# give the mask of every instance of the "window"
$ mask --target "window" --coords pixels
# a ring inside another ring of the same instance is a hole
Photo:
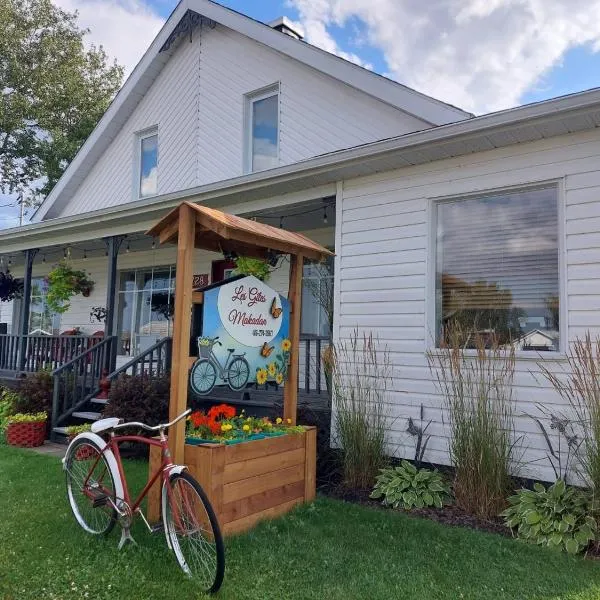
[[[246,145],[246,171],[251,172],[264,170],[276,167],[279,163],[279,86],[271,86],[270,88],[247,96],[246,121],[247,140]]]
[[[48,284],[45,278],[32,278],[29,326],[29,334],[49,335],[58,334],[60,327],[60,314],[51,313],[47,305],[46,297],[48,289]]]
[[[139,197],[143,198],[156,195],[158,190],[157,186],[158,164],[158,133],[156,129],[139,135],[139,166],[138,189]]]
[[[559,261],[557,188],[553,186],[436,203],[436,342],[443,343],[451,328],[461,336],[461,344],[474,348],[476,336],[495,337],[500,344],[513,343],[518,350],[559,351]]]
[[[170,266],[122,272],[119,293],[118,324],[118,334],[121,341],[119,353],[123,354],[136,355],[155,343],[158,339],[172,335],[172,321],[174,305],[175,275],[175,267]]]
[[[323,336],[330,336],[333,316],[333,259],[323,263],[305,263],[303,268],[301,330],[302,333]]]

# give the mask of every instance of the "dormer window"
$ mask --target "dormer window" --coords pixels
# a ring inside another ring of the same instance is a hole
[[[246,168],[246,172],[261,171],[279,166],[279,85],[277,84],[246,95]]]
[[[138,166],[139,170],[138,185],[138,194],[139,198],[144,198],[157,195],[158,191],[157,185],[158,167],[158,130],[154,128],[138,135]]]

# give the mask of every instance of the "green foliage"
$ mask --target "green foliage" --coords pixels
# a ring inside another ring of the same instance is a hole
[[[501,513],[508,527],[517,529],[517,536],[529,542],[544,546],[559,548],[573,554],[583,551],[595,537],[597,526],[595,519],[590,515],[591,499],[589,494],[567,485],[560,479],[547,489],[543,485],[536,483],[533,490],[522,489],[509,499],[510,507]]]
[[[386,395],[391,383],[392,370],[389,353],[386,348],[380,348],[377,340],[370,334],[361,335],[355,330],[348,341],[339,342],[335,347],[332,364],[333,369],[332,378],[334,393],[334,408],[333,431],[342,450],[342,463],[343,485],[350,489],[367,489],[372,487],[379,471],[387,462],[386,449],[387,437],[390,426],[390,406]]]
[[[418,469],[407,461],[403,460],[400,466],[382,469],[380,474],[376,479],[376,485],[370,497],[376,499],[383,498],[383,504],[396,508],[403,506],[407,511],[413,508],[434,507],[441,508],[450,495],[449,489],[438,472],[425,469]]]
[[[0,106],[0,190],[4,193],[29,191],[29,201],[34,203],[49,192],[105,111],[122,83],[123,69],[115,64],[110,64],[102,47],[85,49],[83,39],[87,31],[78,28],[75,13],[68,13],[53,5],[51,0],[0,0],[0,88],[2,95]]]
[[[91,424],[85,423],[86,424],[67,426],[66,430],[68,437],[74,437],[82,433],[87,432],[91,430]]]
[[[262,281],[267,281],[270,277],[270,268],[267,262],[260,259],[247,257],[237,257],[235,260],[236,267],[235,272],[236,275],[252,275]]]
[[[23,423],[32,423],[45,422],[48,416],[46,412],[38,412],[36,413],[16,413],[8,417],[8,424]]]
[[[165,375],[159,378],[152,378],[145,374],[132,376],[126,375],[120,375],[112,384],[110,392],[110,399],[103,412],[104,417],[118,417],[128,421],[140,421],[152,426],[168,421],[168,409],[170,393],[170,375]]]
[[[55,313],[62,314],[66,312],[70,306],[69,300],[74,296],[78,294],[89,294],[94,285],[93,281],[89,279],[87,274],[83,271],[74,269],[67,260],[63,260],[51,270],[47,277],[48,283],[48,289],[46,297],[47,304],[50,311]]]
[[[21,383],[15,403],[15,410],[22,413],[34,413],[44,411],[50,413],[52,409],[53,387],[53,379],[51,373],[43,370],[27,376]]]
[[[0,388],[0,444],[5,442],[5,431],[8,424],[9,416],[13,413],[18,396],[14,391],[4,388]]]

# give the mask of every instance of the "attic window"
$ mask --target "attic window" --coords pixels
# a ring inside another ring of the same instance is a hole
[[[138,188],[138,194],[140,198],[144,198],[158,194],[157,187],[158,165],[158,129],[153,129],[138,135],[138,165],[139,169]]]
[[[246,97],[246,172],[252,172],[270,169],[279,166],[279,85],[277,84],[249,94]]]

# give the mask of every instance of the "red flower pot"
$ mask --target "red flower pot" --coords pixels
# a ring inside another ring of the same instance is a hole
[[[37,422],[10,423],[6,430],[6,440],[9,445],[21,447],[35,447],[43,445],[46,437],[46,421],[41,421]]]

